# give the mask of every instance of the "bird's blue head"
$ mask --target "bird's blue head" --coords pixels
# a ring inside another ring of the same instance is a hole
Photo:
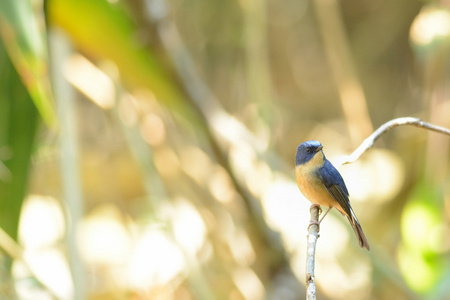
[[[306,163],[312,159],[323,147],[321,143],[320,142],[315,140],[311,140],[300,144],[297,148],[297,151],[295,161],[296,166],[305,164]]]

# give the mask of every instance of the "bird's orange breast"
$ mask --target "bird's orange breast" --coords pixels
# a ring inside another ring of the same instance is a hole
[[[297,184],[299,188],[302,193],[308,200],[321,206],[334,207],[336,202],[329,193],[316,172],[324,165],[324,158],[322,153],[318,152],[310,161],[302,165],[296,165],[296,178]]]

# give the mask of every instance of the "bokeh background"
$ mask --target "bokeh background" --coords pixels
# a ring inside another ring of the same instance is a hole
[[[405,0],[281,0],[275,1],[253,0],[227,1],[190,0],[2,0],[0,6],[0,299],[138,299],[215,300],[304,299],[306,237],[310,203],[300,194],[294,179],[294,158],[297,144],[309,139],[320,139],[331,162],[352,152],[376,127],[393,118],[409,115],[450,128],[450,1]],[[368,238],[372,252],[359,248],[350,225],[340,214],[333,210],[322,223],[316,256],[316,280],[319,299],[450,299],[450,159],[449,137],[414,127],[401,127],[387,133],[359,161],[339,168],[348,186],[353,207]]]

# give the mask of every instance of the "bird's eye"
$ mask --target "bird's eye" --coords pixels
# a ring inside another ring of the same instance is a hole
[[[311,153],[311,149],[309,148],[307,148],[306,151],[307,153]]]

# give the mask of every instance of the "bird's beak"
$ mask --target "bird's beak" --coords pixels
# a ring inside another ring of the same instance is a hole
[[[318,152],[324,147],[322,145],[318,147],[316,151],[317,152]]]

